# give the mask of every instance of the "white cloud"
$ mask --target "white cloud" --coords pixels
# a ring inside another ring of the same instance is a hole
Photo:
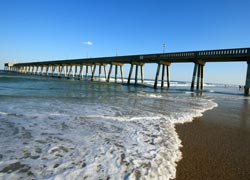
[[[82,44],[89,45],[89,46],[93,45],[93,42],[89,41],[85,41],[87,42],[82,42]]]

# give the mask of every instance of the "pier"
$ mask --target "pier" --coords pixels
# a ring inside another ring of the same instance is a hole
[[[144,83],[144,64],[151,63],[157,64],[157,68],[155,74],[155,79],[154,88],[158,87],[159,76],[161,71],[161,76],[160,83],[162,89],[164,87],[165,77],[167,82],[167,88],[170,88],[170,67],[172,63],[194,63],[193,75],[190,75],[191,82],[191,90],[204,90],[204,67],[206,63],[215,62],[247,62],[247,69],[245,87],[245,95],[249,95],[250,81],[250,48],[236,48],[234,49],[227,49],[211,50],[197,51],[179,52],[167,53],[147,54],[123,56],[103,57],[79,59],[73,59],[50,61],[37,62],[17,63],[13,64],[9,63],[4,63],[4,70],[9,71],[26,74],[53,76],[69,78],[76,78],[80,80],[86,78],[87,80],[89,72],[91,77],[91,81],[94,81],[97,76],[100,81],[102,69],[104,73],[104,77],[107,82],[110,82],[112,71],[115,70],[115,75],[114,80],[117,84],[118,73],[120,70],[120,77],[123,84],[124,82],[124,77],[123,66],[128,63],[130,66],[129,74],[127,78],[127,84],[131,84],[131,80],[133,71],[135,75],[134,78],[135,84],[137,84],[140,76],[141,83]],[[96,73],[98,67],[98,77]],[[85,76],[83,70],[83,69],[85,69]],[[107,67],[109,68],[107,72]]]

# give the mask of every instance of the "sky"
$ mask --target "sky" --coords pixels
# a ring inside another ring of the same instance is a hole
[[[250,0],[211,0],[207,1],[199,0],[153,0],[0,0],[0,68],[2,70],[5,62],[20,62],[43,61],[65,59],[93,57],[103,57],[108,56],[141,54],[162,53],[164,43],[166,44],[165,52],[188,51],[233,48],[250,47],[250,13],[249,9],[250,5]],[[245,82],[247,63],[243,62],[241,63],[207,63],[205,67],[205,82],[210,82],[232,84],[244,84]],[[171,79],[176,80],[191,81],[192,78],[193,64],[171,64]],[[146,78],[154,78],[156,69],[156,65],[145,65],[145,74]]]

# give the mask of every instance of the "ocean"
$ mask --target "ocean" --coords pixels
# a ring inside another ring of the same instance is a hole
[[[121,180],[140,179],[150,180],[159,179],[166,180],[175,178],[177,166],[182,157],[180,149],[182,145],[175,128],[176,124],[191,122],[195,117],[199,117],[206,111],[217,107],[216,99],[250,99],[243,96],[243,90],[236,86],[213,84],[205,84],[205,92],[190,92],[190,83],[184,82],[172,82],[169,90],[160,88],[156,90],[152,88],[153,80],[145,80],[145,86],[137,86],[131,85],[82,80],[47,77],[43,76],[25,75],[0,71],[0,179],[86,179],[90,180],[103,179]]]

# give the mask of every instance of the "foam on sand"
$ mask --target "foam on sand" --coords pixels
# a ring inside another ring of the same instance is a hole
[[[139,179],[158,179],[167,180],[175,177],[177,163],[181,158],[181,151],[180,153],[181,142],[175,130],[175,124],[190,121],[197,116],[201,116],[203,112],[216,106],[210,99],[191,97],[166,97],[148,93],[144,93],[143,95],[139,94],[126,97],[119,97],[119,99],[104,101],[103,99],[108,97],[99,97],[98,101],[90,101],[78,99],[71,100],[67,99],[57,99],[45,98],[42,100],[34,98],[26,99],[21,98],[8,100],[8,106],[5,106],[6,101],[0,101],[1,112],[0,115],[0,142],[1,146],[0,153],[0,179],[91,179]]]

